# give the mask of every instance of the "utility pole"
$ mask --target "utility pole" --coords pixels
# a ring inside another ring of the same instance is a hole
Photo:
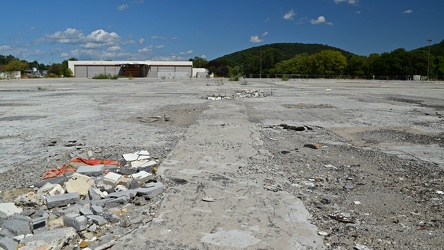
[[[427,39],[428,44],[429,42],[428,49],[428,59],[427,74],[427,79],[429,82],[429,74],[430,70],[429,72],[430,64],[430,44],[432,40],[431,39]]]
[[[260,77],[261,79],[262,69],[262,49],[260,52]]]

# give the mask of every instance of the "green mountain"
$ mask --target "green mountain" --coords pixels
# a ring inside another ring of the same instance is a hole
[[[208,67],[210,71],[215,72],[220,75],[225,75],[223,71],[228,71],[227,67],[233,67],[238,66],[242,67],[243,71],[246,75],[259,73],[266,74],[279,62],[290,59],[299,54],[314,54],[324,50],[329,50],[338,51],[346,57],[349,57],[355,54],[338,48],[326,45],[318,44],[290,43],[275,43],[255,47],[232,53],[215,59],[209,62]]]

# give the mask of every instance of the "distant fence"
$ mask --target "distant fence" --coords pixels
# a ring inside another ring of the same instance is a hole
[[[340,75],[322,75],[300,74],[251,74],[245,77],[250,78],[277,78],[281,79],[285,77],[289,79],[352,79],[375,80],[404,80],[408,81],[419,80],[413,75],[398,75],[380,76],[374,75],[376,76],[362,76]],[[444,81],[444,75],[442,76],[430,76],[430,80],[435,81]],[[427,80],[427,76],[421,76],[420,80]]]

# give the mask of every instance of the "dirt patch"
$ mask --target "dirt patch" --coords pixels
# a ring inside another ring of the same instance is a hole
[[[334,106],[327,104],[312,104],[300,103],[298,104],[283,104],[282,106],[289,109],[320,109],[335,108]]]

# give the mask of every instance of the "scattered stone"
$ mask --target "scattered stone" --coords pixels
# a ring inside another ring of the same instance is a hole
[[[156,182],[158,183],[154,183],[153,187],[149,187],[143,188],[144,187],[138,188],[136,190],[138,194],[151,199],[163,192],[163,191],[165,188],[164,184],[160,182]]]
[[[323,236],[327,236],[330,235],[326,232],[322,231],[318,231],[318,235]]]
[[[15,205],[20,206],[33,207],[38,206],[42,206],[45,202],[45,197],[41,194],[37,194],[33,192],[31,192],[21,195],[14,201]]]
[[[77,231],[81,231],[86,229],[88,224],[87,217],[77,214],[68,214],[63,217],[63,222],[65,226],[74,228]]]
[[[3,222],[2,228],[6,229],[13,233],[15,236],[23,234],[28,234],[32,233],[32,222],[30,218],[19,214],[14,214],[9,218],[4,221]]]
[[[18,207],[13,203],[0,203],[0,212],[3,213],[8,217],[16,213],[20,213],[24,210],[20,207]]]
[[[69,204],[72,204],[77,202],[80,201],[80,195],[77,193],[67,193],[69,194],[64,194],[51,196],[47,196],[46,199],[46,204],[48,208],[51,208],[65,206]]]
[[[26,237],[19,242],[25,247],[29,247],[29,249],[63,249],[63,246],[69,243],[78,236],[74,228],[70,227],[63,228],[58,228],[33,235]]]
[[[371,250],[372,248],[367,247],[369,246],[358,244],[356,244],[355,247],[356,250]]]
[[[82,174],[74,173],[73,173],[69,180],[65,183],[65,187],[67,192],[70,193],[77,193],[82,196],[87,196],[89,188],[94,185],[94,180],[90,177]]]
[[[104,167],[103,163],[98,165],[95,165],[91,166],[89,165],[77,167],[76,173],[88,176],[99,176],[103,175]]]
[[[312,144],[304,144],[304,148],[305,147],[313,149],[319,149],[321,146],[322,145],[318,143],[314,143]]]
[[[209,202],[214,202],[215,201],[213,197],[209,196],[205,196],[207,197],[203,197],[202,200],[202,201]]]

